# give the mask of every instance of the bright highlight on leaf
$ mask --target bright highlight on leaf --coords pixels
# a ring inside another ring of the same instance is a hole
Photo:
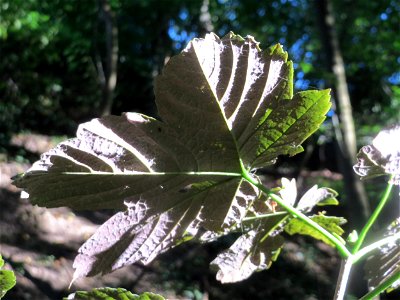
[[[211,266],[215,266],[218,271],[217,274],[217,279],[223,283],[228,283],[237,282],[246,279],[255,272],[267,269],[271,266],[272,262],[276,260],[283,246],[284,238],[280,235],[268,237],[267,239],[261,242],[261,239],[263,232],[261,231],[252,230],[238,238],[234,244],[228,249],[219,254],[215,260],[211,262]]]
[[[362,179],[366,179],[378,176],[389,174],[393,176],[392,183],[396,185],[400,185],[400,125],[397,125],[383,130],[376,136],[371,145],[367,145],[361,148],[357,156],[358,160],[357,164],[354,166],[354,170]]]
[[[15,184],[29,194],[32,203],[47,207],[68,206],[75,209],[116,209],[121,210],[100,227],[94,235],[81,247],[74,263],[75,271],[74,279],[109,272],[136,262],[149,263],[158,255],[185,240],[196,238],[207,241],[241,227],[243,218],[251,213],[275,214],[275,210],[254,186],[243,179],[243,174],[274,162],[279,155],[293,155],[303,150],[300,144],[321,125],[330,106],[329,90],[301,92],[293,95],[293,67],[279,43],[265,51],[261,51],[257,42],[250,36],[244,38],[231,33],[221,39],[214,34],[209,34],[203,39],[195,39],[178,55],[170,59],[155,84],[155,94],[160,120],[134,113],[95,119],[79,126],[76,138],[62,143],[42,156]],[[243,262],[234,261],[227,267],[242,273],[239,276],[221,275],[220,279],[230,276],[234,280],[249,276],[252,272],[269,266],[279,252],[282,240],[271,235],[285,216],[281,214],[274,224],[259,231],[249,227],[242,238],[247,246],[236,244],[222,256],[231,258],[233,252],[238,251],[243,254],[240,258]],[[318,197],[309,203],[303,204],[305,212],[320,201]],[[214,261],[221,267],[221,255]]]
[[[310,212],[314,206],[334,205],[338,205],[339,201],[335,198],[338,196],[337,192],[329,188],[318,188],[317,184],[311,188],[296,202],[297,194],[297,190],[296,183],[295,179],[289,180],[285,178],[282,178],[282,188],[279,192],[283,200],[284,200],[291,205],[296,207],[299,210],[303,212]]]

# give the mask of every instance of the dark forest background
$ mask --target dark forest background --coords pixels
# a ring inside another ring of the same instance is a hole
[[[31,250],[37,246],[39,233],[25,229],[26,224],[18,218],[22,206],[29,211],[27,203],[18,200],[17,191],[9,185],[11,173],[26,169],[41,153],[62,139],[74,136],[78,124],[103,115],[134,111],[157,117],[153,91],[153,81],[171,56],[180,52],[191,39],[212,31],[221,37],[231,31],[243,36],[253,35],[263,49],[280,42],[294,63],[295,73],[294,81],[296,90],[332,88],[333,107],[321,129],[305,143],[305,153],[292,158],[282,158],[274,168],[261,170],[266,179],[273,181],[283,176],[297,178],[300,189],[305,189],[316,183],[336,188],[341,194],[342,205],[333,212],[349,219],[349,228],[359,228],[376,203],[385,183],[379,180],[365,186],[353,175],[352,168],[358,148],[370,142],[381,128],[400,122],[400,2],[395,0],[368,1],[354,0],[278,0],[274,1],[238,0],[84,0],[1,0],[0,5],[0,126],[1,206],[9,209],[9,215],[3,211],[1,243],[6,261],[26,279],[32,283],[29,288],[21,284],[18,296],[43,297],[67,296],[66,286],[56,287],[48,281],[37,283],[24,264],[8,255],[13,247]],[[207,266],[219,246],[184,246],[183,250],[174,250],[154,265],[141,271],[159,274],[141,287],[161,291],[174,291],[176,297],[191,299],[256,299],[323,299],[333,293],[338,264],[336,255],[319,244],[308,247],[309,240],[295,238],[273,270],[254,275],[251,280],[236,286],[220,286],[212,279],[215,275]],[[68,250],[58,249],[51,240],[40,251],[53,262],[61,257],[73,257],[77,245]],[[398,216],[398,209],[396,205],[384,213],[387,219]],[[99,215],[78,215],[96,224],[103,216]],[[354,284],[354,296],[366,287],[361,279]],[[15,223],[15,233],[7,234],[6,223]],[[307,278],[301,278],[303,272],[317,274]],[[124,287],[137,289],[137,285],[131,283]],[[151,284],[151,280],[162,281],[166,284]],[[110,285],[121,285],[121,281],[113,281]],[[30,235],[29,241],[24,240],[23,234]],[[322,246],[322,255],[314,253]],[[301,259],[295,258],[298,253],[306,256]],[[226,246],[230,242],[229,238],[221,243]],[[190,256],[182,259],[182,251]]]

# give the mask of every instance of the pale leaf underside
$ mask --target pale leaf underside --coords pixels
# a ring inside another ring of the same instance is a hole
[[[358,161],[356,165],[354,165],[354,170],[362,179],[366,179],[374,177],[388,174],[393,176],[392,183],[396,185],[400,185],[400,125],[395,125],[395,126],[382,130],[375,138],[372,143],[372,145],[367,145],[361,148],[357,156]]]
[[[279,192],[283,200],[292,206],[294,206],[299,210],[303,212],[310,212],[312,208],[317,205],[321,206],[328,205],[334,205],[338,204],[337,199],[336,201],[337,192],[331,189],[327,188],[318,188],[317,184],[311,188],[296,202],[297,194],[297,188],[295,179],[289,180],[286,178],[282,178],[282,188]]]
[[[15,184],[26,191],[32,203],[48,207],[68,206],[75,209],[115,209],[122,210],[101,226],[98,230],[80,249],[74,265],[76,269],[74,278],[108,272],[135,262],[149,263],[156,256],[177,244],[183,238],[198,237],[204,240],[226,233],[239,224],[251,206],[260,196],[259,192],[242,178],[242,163],[246,170],[262,167],[284,154],[294,155],[302,150],[301,143],[318,128],[330,106],[328,90],[303,92],[293,95],[292,64],[279,44],[262,52],[252,37],[242,38],[231,33],[221,39],[212,33],[201,39],[193,39],[182,53],[172,58],[156,81],[155,96],[161,121],[136,113],[127,113],[122,116],[111,116],[93,120],[79,126],[76,138],[62,143],[42,156],[23,176],[16,179]]]
[[[231,283],[241,281],[247,278],[255,272],[267,269],[277,257],[285,239],[281,235],[273,236],[268,236],[264,241],[260,241],[263,232],[252,230],[238,238],[236,242],[228,249],[219,254],[215,260],[210,263],[218,269],[217,275],[217,279],[223,283]]]
[[[299,234],[311,236],[333,246],[325,237],[316,230],[301,221],[286,214],[271,214],[267,199],[260,198],[253,203],[252,209],[248,211],[247,217],[253,218],[257,216],[261,217],[247,227],[246,221],[242,226],[243,229],[248,229],[247,233],[240,236],[234,244],[228,249],[219,254],[211,264],[217,271],[217,279],[224,283],[230,283],[240,281],[249,277],[252,273],[269,268],[273,261],[277,259],[283,245],[284,239],[281,233],[284,231],[290,234]],[[307,212],[317,205],[337,205],[336,197],[337,193],[329,189],[314,186],[303,195],[296,206],[301,212]],[[311,219],[326,229],[340,236],[345,231],[339,226],[345,223],[345,219],[336,217],[331,217],[320,214],[311,217]],[[295,179],[289,180],[282,177],[282,189],[279,191],[283,200],[292,205],[296,203],[297,191]],[[266,218],[260,216],[269,216]]]

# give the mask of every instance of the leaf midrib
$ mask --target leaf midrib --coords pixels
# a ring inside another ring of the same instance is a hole
[[[214,97],[214,100],[218,106],[223,119],[225,124],[225,126],[229,133],[232,139],[235,146],[235,148],[238,160],[238,164],[242,173],[242,168],[243,164],[242,163],[239,149],[236,138],[234,136],[232,131],[229,127],[229,124],[227,119],[226,118],[223,107],[221,107],[221,104],[216,93],[212,87],[212,86],[205,72],[197,54],[197,50],[195,46],[195,44],[193,44],[193,48],[196,56],[197,61],[202,71],[202,75],[205,79],[208,85],[208,86]],[[239,177],[242,177],[241,173]]]

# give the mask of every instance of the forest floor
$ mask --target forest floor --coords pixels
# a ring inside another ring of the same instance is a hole
[[[20,198],[20,191],[11,184],[11,177],[28,169],[30,163],[0,160],[0,252],[6,262],[6,268],[14,270],[17,277],[17,284],[3,299],[31,299],[60,299],[77,290],[87,290],[101,286],[122,287],[135,293],[149,291],[159,293],[169,299],[310,299],[329,299],[333,294],[340,261],[334,249],[320,242],[300,237],[287,242],[278,261],[274,263],[270,270],[258,273],[242,283],[223,285],[215,280],[215,272],[209,269],[208,263],[223,249],[227,247],[235,240],[234,236],[226,237],[217,242],[205,245],[190,243],[178,247],[162,255],[147,266],[135,264],[107,275],[90,278],[79,279],[69,288],[73,273],[73,260],[81,244],[94,233],[97,227],[113,214],[109,211],[91,212],[79,212],[64,208],[47,209],[31,205],[28,200]],[[13,139],[14,146],[24,148],[33,153],[42,153],[55,145],[49,137],[29,135],[31,136],[18,136]]]

